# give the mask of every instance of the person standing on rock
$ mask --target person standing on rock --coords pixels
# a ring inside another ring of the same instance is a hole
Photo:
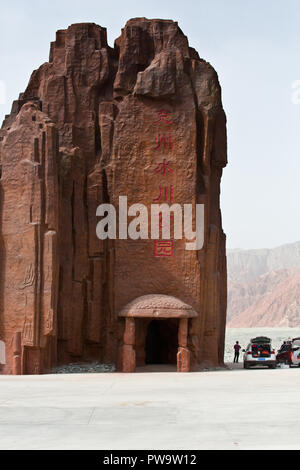
[[[239,358],[239,354],[241,347],[242,346],[240,346],[238,341],[237,340],[234,346],[234,362],[238,363]]]

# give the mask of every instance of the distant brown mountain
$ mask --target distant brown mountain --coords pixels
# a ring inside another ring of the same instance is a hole
[[[277,248],[265,250],[229,250],[227,254],[228,262],[228,303],[227,326],[232,327],[254,327],[258,326],[279,327],[300,327],[300,242],[286,245]]]

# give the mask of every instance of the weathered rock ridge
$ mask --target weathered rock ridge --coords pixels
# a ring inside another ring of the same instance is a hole
[[[221,92],[216,71],[189,46],[187,38],[174,21],[138,18],[128,21],[112,49],[107,43],[106,29],[92,23],[76,24],[57,32],[55,41],[51,45],[49,61],[33,72],[27,88],[13,104],[11,114],[4,120],[0,135],[0,338],[6,345],[6,363],[2,373],[38,374],[49,371],[54,365],[86,360],[116,363],[125,321],[117,316],[126,304],[143,295],[160,294],[173,296],[189,304],[199,315],[189,321],[188,343],[193,368],[199,363],[222,364],[226,310],[226,271],[225,236],[222,230],[219,198],[222,169],[226,164],[226,120],[221,101]],[[167,187],[176,203],[205,203],[205,242],[201,251],[185,251],[185,239],[174,241],[173,256],[155,257],[154,240],[99,240],[96,235],[96,209],[99,204],[109,202],[117,207],[120,194],[128,196],[128,205],[139,202],[148,206],[166,191]],[[165,160],[173,170],[165,173],[155,171]],[[137,325],[137,348],[144,348]],[[136,361],[143,361],[142,351]]]
[[[232,327],[300,327],[300,243],[296,242],[271,249],[245,250],[231,250],[227,251],[228,267],[228,297],[227,326]]]
[[[300,270],[300,242],[295,242],[268,249],[255,249],[243,250],[241,249],[227,250],[228,280],[238,282],[246,282],[253,281],[259,277],[273,271],[288,268],[288,269],[292,268],[296,270]]]
[[[228,327],[239,327],[243,328],[256,327],[286,327],[299,328],[300,324],[300,272],[295,270],[281,269],[261,276],[254,281],[247,283],[236,283],[229,281],[228,288],[229,299],[228,300]]]

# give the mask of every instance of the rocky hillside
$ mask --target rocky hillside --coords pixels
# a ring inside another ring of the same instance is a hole
[[[292,244],[284,245],[273,249],[251,250],[229,250],[227,254],[228,260],[228,303],[227,326],[232,327],[253,327],[257,326],[280,327],[300,327],[300,241]]]

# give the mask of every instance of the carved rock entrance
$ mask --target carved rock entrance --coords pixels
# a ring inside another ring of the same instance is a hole
[[[178,319],[160,320],[153,319],[149,324],[147,329],[145,345],[145,364],[176,364],[177,360],[178,344]]]
[[[197,313],[193,310],[191,306],[172,296],[154,294],[140,297],[136,299],[124,307],[118,316],[125,319],[125,324],[123,338],[119,353],[118,370],[125,372],[134,372],[137,364],[138,366],[151,363],[177,363],[177,372],[186,372],[190,371],[190,352],[188,346],[188,337],[189,319],[197,316]]]

